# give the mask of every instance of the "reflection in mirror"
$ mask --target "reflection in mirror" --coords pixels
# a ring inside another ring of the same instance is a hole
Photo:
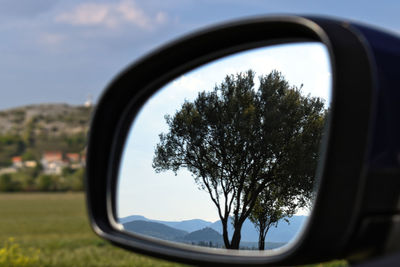
[[[118,221],[126,231],[155,238],[192,245],[228,249],[266,250],[281,247],[295,238],[306,221],[312,207],[320,146],[330,101],[331,71],[327,49],[320,43],[308,42],[271,46],[251,50],[220,59],[185,74],[168,84],[146,103],[134,121],[127,139],[121,162],[116,200]]]

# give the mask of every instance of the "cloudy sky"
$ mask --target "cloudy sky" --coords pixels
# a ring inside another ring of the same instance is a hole
[[[349,18],[383,27],[396,32],[400,32],[400,20],[398,19],[399,1],[382,1],[374,3],[363,1],[320,1],[316,0],[294,1],[278,0],[260,1],[170,0],[156,0],[136,1],[132,0],[96,1],[18,0],[0,0],[0,78],[1,88],[0,109],[8,108],[21,105],[46,102],[65,102],[75,104],[83,103],[90,94],[96,100],[104,87],[120,70],[145,53],[167,41],[198,28],[232,19],[255,15],[296,13],[301,14],[318,14]]]

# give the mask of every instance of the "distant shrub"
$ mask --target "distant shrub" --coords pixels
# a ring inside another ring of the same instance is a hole
[[[9,166],[11,163],[11,158],[14,156],[19,155],[24,151],[25,147],[23,140],[19,137],[15,135],[1,135],[0,138],[0,166]]]
[[[54,192],[77,191],[84,191],[84,168],[75,169],[69,168],[64,168],[61,175],[40,173],[42,172],[39,165],[35,168],[23,168],[14,173],[8,173],[0,175],[0,192],[33,192],[37,191],[42,192]]]
[[[54,192],[59,191],[68,191],[70,188],[70,186],[65,178],[58,175],[53,175],[41,174],[37,179],[37,190],[40,191],[50,191]]]
[[[22,155],[22,160],[25,161],[32,160],[36,160],[36,158],[32,150],[28,149],[30,150],[26,150]]]
[[[72,175],[68,177],[69,187],[70,190],[75,191],[83,191],[84,189],[84,169],[82,168],[77,170],[72,174]]]
[[[1,175],[0,176],[0,191],[3,192],[10,192],[19,191],[21,188],[20,183],[17,183],[19,182],[13,180],[11,175],[9,174],[3,174]]]
[[[36,191],[35,178],[32,176],[27,175],[27,176],[20,177],[22,178],[20,180],[21,184],[21,191],[28,192]]]
[[[16,144],[20,142],[21,142],[21,141],[20,137],[19,137],[15,135],[2,135],[4,136],[0,136],[0,144],[3,145],[9,145]]]
[[[83,175],[80,175],[81,171],[77,171],[67,176],[51,175],[43,174],[38,176],[36,186],[36,191],[46,191],[50,192],[50,191],[54,192],[59,191],[83,191]]]
[[[53,178],[51,175],[41,174],[37,179],[37,189],[40,191],[52,191],[54,190],[56,186],[54,184]]]
[[[40,251],[38,250],[31,249],[27,251],[23,251],[13,238],[9,238],[4,244],[2,248],[0,248],[0,267],[21,267],[40,266],[39,259]]]
[[[80,133],[78,134],[73,135],[66,137],[64,137],[64,141],[68,146],[74,148],[74,149],[79,151],[83,150],[86,144],[86,136],[84,133]]]

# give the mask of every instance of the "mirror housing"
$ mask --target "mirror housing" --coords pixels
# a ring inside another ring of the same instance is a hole
[[[400,246],[396,241],[400,235],[399,197],[400,187],[399,140],[395,139],[400,135],[400,126],[396,122],[400,121],[400,90],[395,90],[399,82],[400,40],[386,33],[346,21],[314,17],[289,16],[256,18],[225,24],[194,33],[167,45],[141,59],[122,72],[107,88],[97,106],[92,122],[88,147],[86,185],[88,210],[92,227],[97,234],[118,246],[147,255],[193,264],[247,265],[271,264],[276,265],[303,264],[341,258],[360,260],[386,252],[398,250]],[[192,248],[130,235],[123,231],[116,222],[115,192],[122,150],[133,119],[147,99],[164,85],[180,75],[201,65],[227,55],[257,47],[300,41],[315,41],[323,43],[329,50],[332,73],[332,100],[323,156],[319,168],[319,187],[312,212],[302,235],[286,249],[258,255],[226,251],[213,252],[199,248]]]

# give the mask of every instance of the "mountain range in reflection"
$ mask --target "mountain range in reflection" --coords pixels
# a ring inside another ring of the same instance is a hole
[[[152,220],[140,215],[134,215],[121,218],[118,220],[124,227],[128,231],[161,239],[166,240],[206,246],[223,247],[222,230],[222,226],[221,221],[211,222],[199,219],[186,220],[180,221],[170,221]],[[272,249],[284,245],[294,238],[307,218],[307,216],[294,216],[289,219],[289,224],[282,219],[276,228],[272,227],[269,231],[266,238],[266,249]],[[258,244],[258,233],[253,223],[246,219],[241,231],[241,247],[250,249],[257,248]],[[230,222],[228,230],[231,235],[233,232],[233,228]]]

